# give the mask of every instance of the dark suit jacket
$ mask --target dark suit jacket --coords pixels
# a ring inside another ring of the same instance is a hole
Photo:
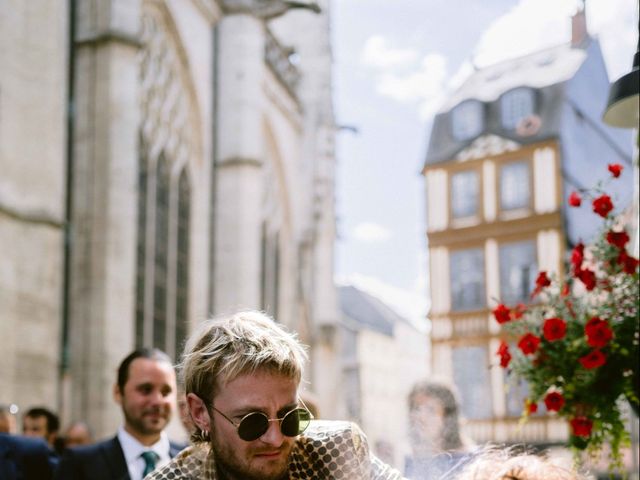
[[[18,436],[0,433],[0,480],[49,480],[53,478],[53,473],[55,462],[55,455],[43,439]]]
[[[55,476],[55,480],[131,480],[129,474],[124,454],[117,436],[110,439],[90,446],[73,448],[66,450],[61,460]],[[170,456],[174,457],[184,446],[170,442]]]

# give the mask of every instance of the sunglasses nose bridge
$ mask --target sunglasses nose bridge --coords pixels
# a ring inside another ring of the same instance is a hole
[[[280,446],[284,441],[285,436],[282,431],[281,427],[281,423],[282,419],[274,418],[276,419],[268,419],[267,430],[259,437],[262,442],[276,446]]]

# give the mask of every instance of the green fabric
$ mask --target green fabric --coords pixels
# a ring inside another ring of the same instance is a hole
[[[142,478],[146,477],[150,473],[155,469],[156,463],[159,458],[158,454],[152,451],[146,451],[141,454],[141,456],[145,462],[145,468],[143,472]]]

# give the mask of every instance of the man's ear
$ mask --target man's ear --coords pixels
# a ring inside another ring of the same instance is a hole
[[[120,389],[117,383],[113,385],[113,397],[116,403],[117,403],[122,406],[122,395],[120,391]]]
[[[186,397],[187,404],[193,421],[198,428],[202,431],[207,432],[211,431],[211,420],[205,404],[203,400],[193,393],[189,393]]]

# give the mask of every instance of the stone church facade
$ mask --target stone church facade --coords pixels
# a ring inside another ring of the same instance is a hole
[[[0,196],[0,326],[4,336],[0,388],[0,403],[44,404],[62,413],[63,420],[86,419],[100,435],[112,432],[120,419],[110,395],[117,364],[126,353],[138,345],[159,346],[177,360],[185,337],[196,323],[210,316],[245,308],[263,309],[294,330],[312,348],[307,390],[324,415],[331,415],[336,403],[338,371],[334,340],[338,311],[333,283],[334,201],[334,121],[332,108],[329,0],[316,3],[244,0],[72,0],[57,2],[11,0],[0,7]]]

